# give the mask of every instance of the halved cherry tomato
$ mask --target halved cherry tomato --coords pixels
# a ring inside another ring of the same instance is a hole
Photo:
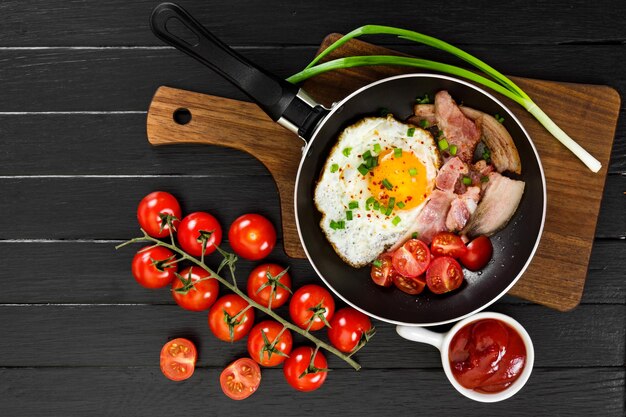
[[[254,308],[250,307],[243,314],[238,314],[250,305],[244,299],[235,294],[229,294],[220,298],[214,303],[209,312],[208,319],[209,326],[214,335],[221,340],[229,342],[233,342],[241,339],[249,333],[254,323]]]
[[[392,263],[392,255],[389,253],[385,253],[380,255],[376,261],[380,262],[380,266],[372,265],[370,275],[375,284],[385,287],[391,286],[393,281],[392,278],[393,272],[394,274]]]
[[[418,295],[425,289],[426,283],[423,275],[416,277],[406,277],[396,273],[393,276],[393,282],[396,287],[402,291],[408,294],[413,295]]]
[[[168,249],[163,247],[158,246],[156,247],[145,247],[138,251],[132,261],[132,273],[137,282],[144,287],[152,289],[160,288],[166,286],[171,283],[179,266],[176,263],[172,264],[169,263],[174,260],[174,253]]]
[[[431,245],[431,253],[436,256],[450,256],[454,258],[458,258],[466,252],[466,247],[460,236],[450,232],[438,232],[433,238]]]
[[[304,329],[314,330],[318,330],[324,327],[326,322],[331,321],[335,308],[335,304],[332,295],[325,289],[318,285],[310,284],[298,289],[292,296],[289,307],[290,316],[294,324]]]
[[[261,372],[258,364],[249,358],[240,358],[227,366],[222,372],[220,376],[220,385],[225,395],[234,400],[242,400],[247,398],[255,392],[260,385],[261,377]]]
[[[163,191],[156,191],[147,195],[140,201],[137,211],[137,217],[141,228],[149,235],[156,238],[162,238],[168,236],[170,227],[167,222],[167,216],[170,216],[171,223],[174,227],[174,231],[176,230],[181,218],[181,208],[179,203],[175,197],[171,194]]]
[[[485,236],[479,236],[469,243],[466,251],[459,259],[466,268],[473,271],[479,270],[485,267],[491,259],[493,251],[493,247],[489,238]]]
[[[286,380],[291,386],[297,390],[305,392],[313,391],[321,387],[325,381],[327,374],[327,361],[324,355],[318,350],[313,361],[313,366],[310,370],[311,358],[314,352],[313,348],[306,346],[302,346],[293,350],[290,356],[284,363],[283,370]]]
[[[208,279],[210,273],[201,268],[192,266],[187,268],[180,272],[179,277],[173,281],[172,290],[173,297],[179,306],[186,310],[195,311],[204,311],[211,307],[218,297],[219,291],[219,284],[216,279]]]
[[[405,277],[416,277],[424,273],[428,267],[431,257],[428,246],[423,242],[417,239],[410,239],[394,252],[392,260],[394,269],[401,275]]]
[[[351,307],[347,307],[337,311],[330,322],[331,326],[328,330],[328,337],[333,346],[343,352],[348,353],[352,352],[363,338],[371,336],[367,333],[373,328],[370,320],[366,315]]]
[[[270,254],[274,247],[276,242],[276,232],[274,227],[268,219],[258,214],[244,214],[235,220],[230,227],[228,235],[230,245],[235,253],[241,257],[250,260],[260,260]]]
[[[177,338],[166,343],[163,347],[160,354],[160,367],[164,375],[169,379],[175,381],[181,381],[190,377],[194,373],[197,356],[196,348],[192,342],[183,338]]]
[[[253,360],[263,366],[270,367],[278,365],[285,361],[291,351],[293,342],[291,334],[288,329],[283,330],[283,326],[277,322],[272,320],[265,320],[254,326],[249,334],[247,344],[248,352]],[[266,345],[263,335],[264,333],[269,345]]]
[[[220,225],[216,218],[209,213],[201,212],[194,212],[184,217],[178,227],[177,239],[182,249],[193,256],[201,256],[202,252],[203,242],[206,246],[203,254],[207,255],[215,251],[217,245],[221,244],[222,234],[222,230]]]
[[[464,277],[462,269],[458,262],[451,257],[447,256],[438,257],[433,260],[426,274],[426,283],[431,292],[438,294],[442,294],[457,289],[463,281]]]
[[[291,278],[286,269],[280,265],[268,263],[257,266],[249,275],[247,283],[247,292],[248,296],[261,305],[268,307],[271,297],[271,308],[277,308],[286,303],[291,293]]]

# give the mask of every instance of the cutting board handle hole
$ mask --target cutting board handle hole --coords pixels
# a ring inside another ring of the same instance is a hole
[[[185,125],[189,123],[191,121],[192,117],[191,112],[186,108],[179,108],[173,112],[173,119],[177,124],[181,125]]]

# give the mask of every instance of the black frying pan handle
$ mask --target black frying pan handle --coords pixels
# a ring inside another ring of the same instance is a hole
[[[252,99],[275,121],[280,121],[287,114],[298,113],[296,119],[302,120],[291,120],[283,125],[292,125],[298,134],[303,125],[305,120],[310,118],[308,113],[316,107],[316,102],[307,106],[302,106],[301,100],[294,100],[298,94],[300,88],[263,70],[240,55],[221,41],[206,29],[180,6],[172,3],[163,3],[155,6],[150,19],[151,29],[158,38],[191,56],[218,73],[235,85]],[[171,32],[174,24],[184,31],[188,31],[184,39]]]

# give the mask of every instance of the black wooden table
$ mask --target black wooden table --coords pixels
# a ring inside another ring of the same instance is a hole
[[[154,189],[168,190],[179,197],[185,211],[209,210],[226,226],[240,213],[261,211],[280,227],[277,191],[263,165],[245,154],[224,148],[193,146],[152,149],[145,137],[145,110],[156,87],[166,85],[240,99],[242,95],[216,75],[154,38],[146,24],[154,1],[73,1],[31,0],[0,3],[0,241],[2,288],[0,292],[0,416],[261,415],[484,415],[623,416],[625,411],[626,238],[626,116],[621,114],[582,305],[570,313],[560,313],[507,296],[490,309],[507,313],[525,325],[533,338],[537,354],[535,370],[526,387],[513,399],[494,405],[477,404],[458,395],[446,380],[435,349],[400,339],[390,324],[378,323],[378,335],[357,357],[365,368],[358,374],[333,358],[329,361],[333,369],[323,389],[309,394],[295,392],[285,383],[281,369],[265,369],[260,390],[246,401],[236,403],[223,396],[217,382],[222,367],[246,352],[245,343],[225,344],[210,336],[204,313],[189,313],[176,306],[167,291],[145,291],[134,282],[129,270],[133,249],[116,252],[113,246],[137,234],[135,207],[141,197]],[[460,45],[506,73],[546,79],[611,85],[626,94],[626,3],[622,1],[476,2],[443,5],[438,2],[356,2],[282,1],[232,2],[207,0],[182,3],[218,36],[270,70],[286,77],[306,65],[326,33],[347,31],[368,22],[416,29]],[[199,368],[193,378],[179,385],[165,379],[158,368],[159,347],[172,336],[188,336],[197,342],[200,355]],[[318,281],[308,262],[287,259],[279,244],[269,259],[292,266],[295,285]],[[426,57],[442,57],[426,49],[390,44],[396,48]],[[238,267],[242,281],[254,264],[244,261]],[[374,42],[396,42],[385,37]]]

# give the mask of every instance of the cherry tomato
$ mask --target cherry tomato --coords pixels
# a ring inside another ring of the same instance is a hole
[[[241,257],[250,260],[259,260],[264,258],[272,252],[276,242],[276,232],[274,227],[268,219],[258,214],[244,214],[235,220],[230,227],[228,235],[230,245],[235,253]]]
[[[431,257],[428,247],[425,243],[417,239],[410,239],[394,252],[392,260],[394,269],[401,275],[405,277],[416,277],[424,273],[428,267]]]
[[[272,320],[266,320],[256,324],[249,334],[247,344],[248,352],[253,360],[263,366],[270,367],[278,365],[285,361],[286,357],[290,354],[292,347],[292,337],[290,331],[286,329],[283,332],[283,326],[277,322]],[[269,346],[266,344],[262,333],[265,333]]]
[[[225,395],[234,400],[242,400],[247,398],[255,392],[260,385],[261,377],[261,372],[258,364],[249,358],[240,358],[229,365],[223,370],[220,376],[220,385]]]
[[[248,296],[258,303],[266,307],[270,306],[270,297],[271,299],[271,308],[277,308],[285,304],[290,296],[291,286],[291,278],[286,269],[280,265],[268,263],[257,266],[249,275],[247,283],[247,292]]]
[[[432,254],[436,256],[450,256],[454,258],[458,258],[466,252],[466,247],[460,236],[450,232],[438,232],[433,238],[430,249]]]
[[[172,288],[172,293],[174,298],[178,305],[187,310],[194,311],[204,311],[211,307],[218,297],[219,291],[219,283],[214,279],[207,279],[210,275],[207,271],[198,267],[189,267],[180,272],[182,279],[178,278],[173,281]]]
[[[458,262],[451,257],[447,256],[438,257],[433,260],[426,274],[426,283],[431,292],[438,294],[442,294],[457,289],[463,281],[464,277],[462,269]]]
[[[333,346],[343,352],[348,353],[352,352],[363,338],[366,337],[372,328],[371,321],[366,315],[351,307],[347,307],[337,311],[330,322],[331,326],[328,330],[328,337]]]
[[[174,253],[168,249],[163,247],[158,246],[156,247],[145,247],[137,252],[132,261],[132,273],[138,283],[144,287],[154,289],[166,286],[173,280],[178,267],[176,263],[169,265],[166,264],[174,260]]]
[[[319,350],[315,355],[313,362],[313,369],[309,370],[309,366],[314,349],[307,346],[303,346],[295,349],[284,363],[283,370],[286,380],[291,386],[297,390],[305,392],[313,391],[319,388],[324,384],[327,374],[327,360]],[[302,375],[306,371],[308,372],[302,376]]]
[[[406,277],[396,273],[393,273],[393,282],[396,287],[402,291],[408,294],[413,295],[417,295],[421,293],[424,289],[426,285],[426,282],[423,275],[416,277]]]
[[[203,236],[206,241],[206,246],[204,254],[207,255],[215,251],[217,245],[221,244],[222,234],[222,229],[216,218],[208,213],[202,212],[194,212],[183,218],[178,227],[178,232],[177,237],[181,248],[192,256],[202,256]]]
[[[147,195],[140,201],[137,211],[137,217],[141,228],[149,235],[156,238],[162,238],[168,236],[170,227],[167,223],[167,217],[169,214],[172,218],[173,231],[176,231],[181,218],[181,210],[180,205],[176,198],[171,194],[163,191],[156,191]]]
[[[220,298],[214,303],[209,312],[208,319],[209,326],[214,335],[221,340],[229,342],[238,341],[248,334],[254,323],[254,309],[251,307],[235,319],[235,316],[250,305],[244,299],[235,294],[228,294]]]
[[[485,267],[492,257],[493,247],[489,238],[485,236],[479,236],[469,243],[466,251],[459,259],[466,268],[473,271],[479,270]]]
[[[385,287],[388,287],[392,285],[394,272],[392,264],[392,255],[388,253],[385,253],[378,257],[376,261],[380,262],[380,266],[372,265],[370,275],[375,284]]]
[[[335,309],[335,305],[333,297],[327,290],[320,286],[312,284],[308,284],[298,289],[293,295],[289,306],[289,310],[292,322],[303,329],[318,330],[324,327],[326,323],[331,320]]]
[[[181,381],[189,378],[194,373],[197,356],[196,348],[192,342],[183,338],[177,338],[166,343],[163,347],[160,354],[160,367],[164,375],[169,379],[175,381]]]

